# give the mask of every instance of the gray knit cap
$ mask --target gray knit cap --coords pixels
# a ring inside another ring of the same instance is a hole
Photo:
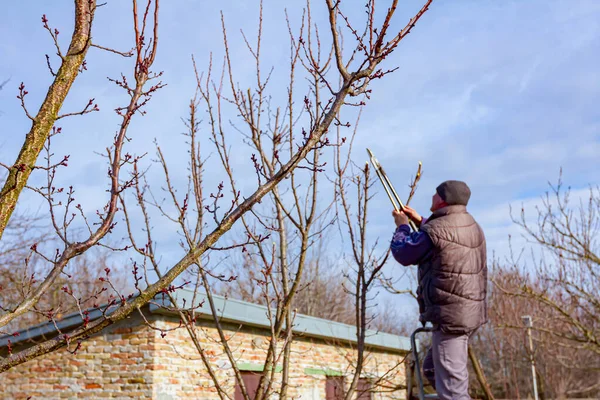
[[[465,182],[453,180],[449,180],[440,184],[436,189],[436,191],[441,198],[449,205],[462,205],[466,206],[471,196],[471,192],[469,188]]]

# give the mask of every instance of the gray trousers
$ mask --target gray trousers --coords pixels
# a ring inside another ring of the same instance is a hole
[[[468,362],[468,346],[469,334],[455,334],[445,333],[438,328],[432,334],[432,346],[429,350],[423,362],[423,373],[425,376],[435,388],[439,398],[445,400],[469,400],[471,399],[468,393],[469,384],[467,362]]]

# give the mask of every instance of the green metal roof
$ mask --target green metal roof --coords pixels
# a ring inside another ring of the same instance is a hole
[[[293,323],[293,332],[299,335],[349,343],[356,343],[356,326],[300,314],[296,314]],[[213,295],[214,304],[222,321],[233,322],[263,328],[270,328],[267,312],[267,307],[239,300],[231,299],[221,296]],[[371,330],[366,333],[365,341],[367,345],[378,348],[397,351],[410,351],[410,338]],[[155,297],[156,303],[150,303],[150,311],[154,313],[170,314],[172,312],[160,306],[187,308],[192,307],[193,291],[182,289],[175,294],[177,305],[172,305],[167,295]],[[194,304],[197,313],[212,316],[209,304],[205,294],[197,293],[196,302],[201,304]]]
[[[296,335],[334,341],[344,344],[356,343],[356,326],[344,324],[324,319],[298,314],[293,320],[293,331]],[[231,299],[221,296],[213,295],[214,302],[222,321],[236,323],[259,328],[271,328],[267,314],[267,307],[243,301]],[[197,313],[206,318],[213,318],[205,293],[196,293],[196,304],[192,305],[193,291],[179,288],[174,294],[177,304],[172,304],[168,296],[159,294],[149,305],[150,312],[159,315],[177,315],[177,313],[164,307],[195,308]],[[399,352],[410,351],[410,338],[376,331],[367,331],[365,342],[370,347]],[[18,331],[18,336],[8,335],[0,337],[0,347],[6,346],[9,339],[13,344],[44,336],[53,336],[57,333],[54,323],[50,322]],[[78,312],[59,320],[56,324],[61,331],[66,331],[82,324],[82,319]],[[89,319],[94,320],[102,317],[104,307],[90,310]]]

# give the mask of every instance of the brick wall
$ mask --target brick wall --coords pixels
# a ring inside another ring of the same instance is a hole
[[[104,334],[96,336],[82,343],[81,348],[74,354],[62,349],[18,366],[0,375],[0,399],[10,399],[44,398],[49,399],[75,398],[152,398],[152,384],[154,363],[153,359],[156,333],[134,320],[118,324]]]
[[[0,399],[75,398],[94,398],[215,399],[219,396],[185,328],[171,331],[163,338],[160,330],[152,329],[144,324],[139,316],[133,316],[126,323],[122,322],[85,342],[75,355],[63,349],[14,368],[0,375]],[[296,338],[293,345],[288,397],[296,399],[325,399],[325,386],[326,374],[344,374],[348,388],[353,369],[349,360],[356,360],[355,350],[347,344],[308,338]],[[230,325],[226,331],[238,365],[244,369],[257,369],[265,358],[268,341],[265,331],[257,328],[242,328],[238,325]],[[209,321],[201,321],[197,328],[198,336],[224,389],[233,396],[235,381],[230,363],[217,341],[217,332]],[[369,352],[364,375],[375,378],[388,377],[382,383],[388,386],[404,384],[403,354],[374,350]],[[166,330],[179,326],[178,321],[170,317],[152,316],[152,325],[156,328]],[[405,399],[405,391],[390,392],[386,390],[373,395],[373,399]],[[278,371],[275,379],[280,378]]]

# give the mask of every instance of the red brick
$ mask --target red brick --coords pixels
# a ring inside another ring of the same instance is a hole
[[[99,389],[103,387],[100,384],[96,383],[90,383],[85,385],[85,389]]]

